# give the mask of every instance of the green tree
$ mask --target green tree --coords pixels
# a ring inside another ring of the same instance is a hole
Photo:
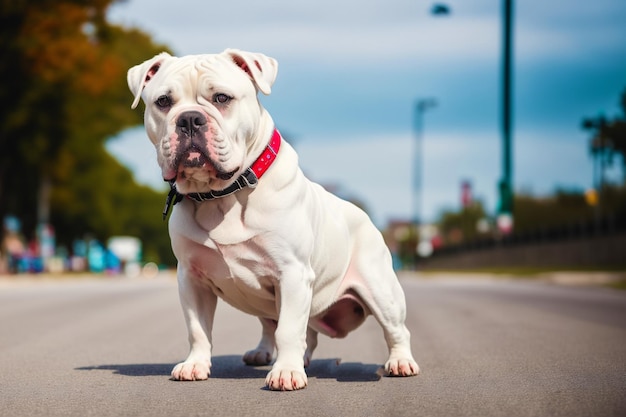
[[[582,124],[583,129],[591,131],[593,136],[590,141],[590,151],[596,165],[594,169],[594,184],[602,193],[602,188],[606,185],[604,179],[604,172],[607,167],[611,165],[616,154],[621,156],[622,164],[622,168],[623,182],[626,183],[626,90],[623,91],[620,100],[621,114],[610,121],[604,116],[584,118]]]
[[[600,134],[610,139],[611,144],[615,152],[619,153],[622,158],[622,166],[623,182],[626,183],[626,88],[621,96],[620,105],[622,114],[617,117],[604,126],[604,127]]]
[[[453,211],[445,211],[441,213],[438,224],[445,244],[456,244],[474,240],[480,237],[481,233],[478,229],[477,225],[480,220],[486,219],[487,216],[481,201],[476,200],[466,207],[457,212]]]
[[[520,194],[516,195],[515,202],[516,208],[515,227],[515,231],[519,233],[530,233],[573,225],[590,221],[593,217],[593,208],[587,202],[583,193],[575,190],[569,190],[559,189],[551,196],[541,198],[530,195]]]
[[[105,19],[106,9],[116,0],[40,0],[36,1],[3,1],[0,11],[0,77],[7,82],[0,91],[0,99],[5,105],[0,117],[0,220],[9,212],[19,217],[27,235],[32,235],[38,221],[50,220],[55,227],[59,242],[66,243],[89,234],[103,240],[114,234],[132,234],[144,239],[145,251],[161,259],[171,257],[165,229],[160,217],[163,196],[152,190],[135,184],[129,171],[107,153],[104,146],[107,139],[124,129],[141,123],[141,114],[128,108],[132,99],[126,85],[126,69],[167,48],[153,43],[149,36],[137,30],[118,27],[108,24]],[[147,216],[147,205],[154,214]]]

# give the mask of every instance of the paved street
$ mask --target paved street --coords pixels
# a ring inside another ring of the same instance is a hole
[[[408,300],[408,324],[413,336],[413,349],[423,373],[413,378],[379,377],[379,368],[386,358],[386,348],[378,324],[370,317],[363,327],[343,340],[321,339],[309,372],[309,387],[299,392],[271,392],[262,388],[268,367],[248,368],[241,361],[242,352],[256,345],[260,330],[257,321],[220,303],[214,335],[213,376],[206,382],[177,382],[168,380],[171,367],[187,354],[186,332],[178,300],[175,280],[168,276],[151,279],[66,279],[41,283],[0,280],[0,416],[422,416],[626,416],[626,292],[596,287],[565,286],[540,282],[494,279],[484,276],[452,276],[422,279],[406,276],[402,280]]]

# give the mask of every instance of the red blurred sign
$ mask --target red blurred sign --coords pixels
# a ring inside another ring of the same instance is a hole
[[[471,183],[468,181],[463,181],[461,185],[461,199],[462,207],[465,208],[469,207],[472,203],[472,190]]]

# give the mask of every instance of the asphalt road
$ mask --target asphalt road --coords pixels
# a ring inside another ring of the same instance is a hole
[[[298,392],[272,392],[264,389],[264,377],[269,367],[246,367],[240,360],[244,351],[256,345],[260,333],[257,321],[220,303],[214,335],[213,376],[206,382],[177,382],[169,380],[170,369],[187,354],[186,332],[173,278],[163,277],[152,279],[78,279],[39,283],[0,280],[0,416],[416,416],[626,416],[626,292],[601,288],[583,288],[524,281],[493,280],[486,277],[421,279],[403,278],[408,304],[408,325],[412,333],[414,353],[423,373],[413,378],[381,378],[379,370],[387,355],[379,325],[371,318],[358,330],[341,341],[320,337],[320,344],[308,373],[310,386]]]

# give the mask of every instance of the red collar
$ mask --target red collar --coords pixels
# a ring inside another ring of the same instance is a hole
[[[268,144],[262,153],[251,166],[250,168],[257,178],[258,181],[262,176],[272,164],[276,158],[280,148],[281,142],[281,136],[277,129],[275,129],[269,143]]]
[[[240,175],[235,182],[225,189],[216,191],[212,191],[205,193],[190,193],[185,196],[199,202],[210,200],[227,196],[247,187],[255,188],[259,180],[265,173],[276,159],[279,151],[282,140],[280,133],[275,129],[269,143],[255,162]],[[167,197],[163,213],[164,221],[171,207],[180,201],[184,196],[176,191],[175,180],[169,180],[171,189]]]

